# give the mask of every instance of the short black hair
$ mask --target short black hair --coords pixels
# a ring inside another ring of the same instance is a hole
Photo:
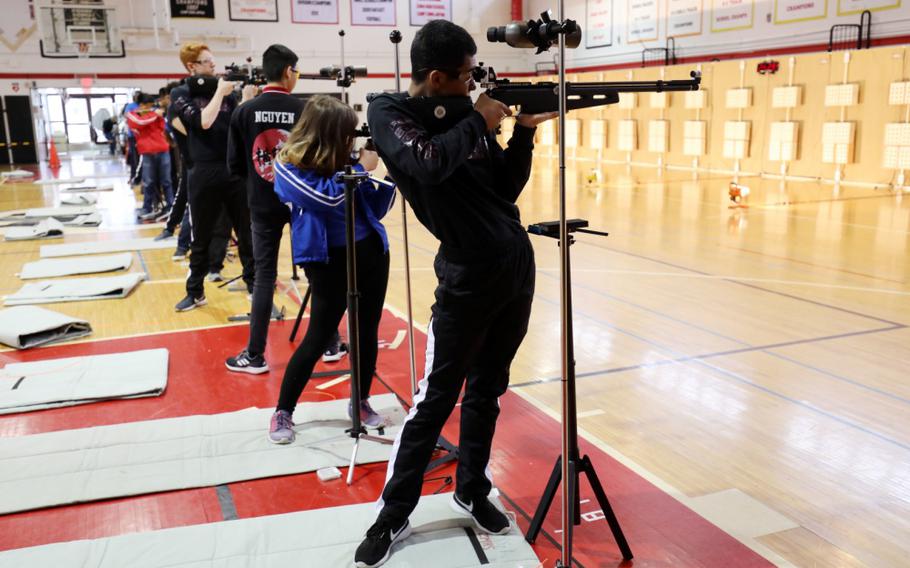
[[[298,56],[286,46],[279,44],[272,44],[263,52],[263,61],[262,66],[266,79],[271,82],[281,81],[284,71],[288,66],[295,67],[298,61]]]
[[[432,70],[442,70],[450,73],[463,65],[466,57],[474,56],[477,52],[477,47],[475,41],[465,29],[447,20],[432,20],[425,24],[417,33],[411,45],[410,53],[412,69],[412,80],[418,83],[423,82]]]

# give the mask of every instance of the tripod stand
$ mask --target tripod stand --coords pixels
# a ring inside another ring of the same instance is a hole
[[[342,173],[337,174],[335,178],[344,182],[345,224],[347,296],[348,331],[351,395],[350,394],[352,426],[346,432],[354,441],[346,482],[351,486],[360,441],[365,440],[378,443],[391,445],[394,441],[381,437],[368,434],[360,419],[360,358],[359,339],[360,335],[359,320],[359,295],[356,272],[354,190],[358,183],[369,178],[368,172],[355,172],[349,164]],[[382,428],[378,432],[383,433]]]
[[[564,525],[564,557],[569,559],[563,566],[568,568],[571,558],[572,534],[574,525],[581,524],[580,499],[580,475],[585,474],[625,561],[630,560],[633,555],[594,468],[593,464],[587,455],[581,457],[578,446],[573,328],[572,315],[570,256],[568,247],[575,242],[573,237],[567,235],[565,246],[560,236],[560,220],[530,225],[529,233],[560,239],[560,246],[564,246],[565,278],[565,331],[567,335],[566,356],[569,363],[564,384],[564,455],[558,457],[542,497],[526,535],[526,541],[534,543],[565,474],[566,486],[563,497],[566,501],[564,513],[567,521]],[[588,222],[581,219],[565,220],[565,233],[579,232],[603,236],[609,233],[586,229]]]

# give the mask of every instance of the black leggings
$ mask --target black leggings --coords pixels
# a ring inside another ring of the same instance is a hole
[[[329,263],[305,263],[304,268],[312,294],[309,321],[305,337],[289,361],[282,383],[277,409],[293,413],[299,398],[308,382],[314,367],[337,330],[346,308],[347,296],[345,247],[329,248]],[[389,274],[389,254],[383,250],[383,244],[379,235],[373,232],[370,236],[356,243],[357,281],[360,295],[359,318],[360,391],[362,401],[368,398],[376,365],[378,346],[378,328],[382,313]]]

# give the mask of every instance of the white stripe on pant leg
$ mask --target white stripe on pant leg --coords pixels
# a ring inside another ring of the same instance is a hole
[[[485,468],[485,475],[490,482],[491,486],[491,494],[498,497],[498,490],[496,489],[492,471],[490,467],[490,462],[489,457],[487,464]],[[500,399],[499,396],[496,400],[497,407],[498,407],[501,414],[501,408]]]
[[[435,348],[435,340],[433,328],[433,320],[431,317],[427,329],[427,342],[424,377],[418,382],[418,391],[414,396],[412,406],[399,431],[394,442],[388,464],[386,479],[381,493],[376,503],[376,508],[377,514],[381,511],[385,504],[383,497],[384,491],[394,472],[395,461],[400,447],[401,437],[408,422],[416,415],[418,405],[424,400],[428,387],[428,377],[433,367]]]

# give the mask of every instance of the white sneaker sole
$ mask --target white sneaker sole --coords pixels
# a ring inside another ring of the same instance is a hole
[[[178,312],[185,312],[190,311],[198,307],[204,306],[207,304],[207,300],[203,300],[200,302],[195,302],[189,307],[181,309],[174,309]]]
[[[233,372],[250,374],[255,375],[263,374],[269,372],[270,368],[266,365],[262,367],[241,367],[231,366],[226,361],[225,365],[227,369]]]
[[[290,444],[294,442],[294,438],[285,438],[281,440],[273,440],[270,435],[271,434],[267,434],[267,438],[270,443],[277,445],[286,445]]]
[[[495,535],[505,535],[512,531],[512,524],[510,519],[509,521],[509,525],[501,531],[497,532],[491,531],[480,525],[472,513],[460,505],[455,499],[454,495],[450,502],[450,506],[454,512],[465,518],[470,518],[475,527],[486,534]]]
[[[339,361],[347,355],[347,353],[341,353],[341,354],[330,356],[323,355],[322,357],[322,361],[327,363],[331,362],[335,362]]]
[[[412,527],[409,522],[404,530],[394,539],[393,539],[385,556],[377,562],[373,564],[370,564],[354,561],[354,568],[376,568],[387,562],[390,557],[395,544],[402,541],[407,538],[412,534]]]

